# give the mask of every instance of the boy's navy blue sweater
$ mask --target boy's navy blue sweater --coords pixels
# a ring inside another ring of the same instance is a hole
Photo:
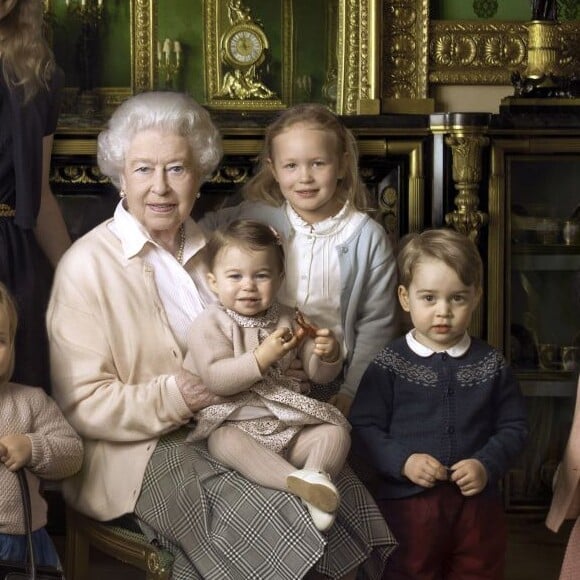
[[[381,478],[375,493],[378,499],[404,498],[426,490],[402,476],[403,465],[412,453],[428,453],[448,467],[463,459],[476,458],[487,468],[489,482],[483,493],[496,493],[498,480],[507,472],[523,449],[528,433],[526,406],[517,381],[502,354],[480,339],[472,338],[471,346],[463,356],[454,358],[444,352],[422,357],[414,353],[407,344],[405,337],[400,337],[380,352],[364,374],[352,406],[349,418],[352,424],[353,451],[373,466]]]

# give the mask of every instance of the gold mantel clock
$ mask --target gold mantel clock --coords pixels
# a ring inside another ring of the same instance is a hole
[[[206,55],[206,87],[208,106],[223,109],[254,110],[281,109],[285,106],[275,90],[283,87],[269,85],[274,80],[267,76],[271,57],[270,44],[262,22],[252,16],[250,8],[244,5],[242,0],[230,0],[219,2],[206,0],[205,7]],[[274,58],[279,59],[280,54]]]
[[[233,67],[248,67],[253,66],[258,67],[264,62],[269,45],[266,35],[260,27],[253,23],[243,21],[233,25],[222,37],[222,50],[224,61],[229,65]]]

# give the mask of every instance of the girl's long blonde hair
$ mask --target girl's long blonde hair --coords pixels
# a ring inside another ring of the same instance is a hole
[[[19,86],[22,90],[25,103],[35,96],[38,91],[47,87],[55,66],[54,56],[44,36],[43,0],[18,0],[11,12],[0,21],[0,51],[2,63],[2,73],[7,84],[11,89]]]
[[[18,321],[17,309],[14,300],[5,285],[0,282],[0,311],[7,317],[8,325],[8,338],[11,350],[9,363],[5,372],[0,375],[0,385],[6,384],[12,376],[14,370],[15,360],[15,353],[14,349],[15,339]]]
[[[370,200],[368,191],[366,186],[360,177],[358,167],[358,149],[355,137],[336,115],[323,105],[311,103],[297,105],[285,110],[266,128],[264,144],[260,155],[256,174],[243,186],[242,193],[245,199],[264,202],[274,206],[280,206],[284,201],[284,197],[274,177],[269,163],[273,158],[273,140],[283,132],[298,124],[304,124],[333,134],[336,138],[339,149],[337,153],[341,158],[346,152],[347,156],[344,177],[337,183],[336,196],[342,205],[348,200],[355,209],[367,212],[370,208]]]

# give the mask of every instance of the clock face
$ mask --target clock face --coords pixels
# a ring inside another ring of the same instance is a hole
[[[248,23],[241,23],[232,27],[224,37],[223,41],[224,57],[229,64],[240,67],[249,67],[260,63],[264,58],[265,51],[268,46],[266,37],[263,32],[258,26]]]

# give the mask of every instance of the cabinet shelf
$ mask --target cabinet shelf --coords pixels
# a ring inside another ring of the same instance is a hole
[[[574,246],[555,246],[560,251],[551,251],[552,247],[546,246],[526,246],[526,249],[532,247],[541,248],[540,253],[533,253],[529,251],[519,251],[519,246],[514,246],[512,254],[512,269],[522,271],[576,271],[580,270],[580,247]],[[575,251],[562,251],[568,248]]]
[[[580,245],[574,244],[535,244],[515,243],[511,246],[513,255],[527,255],[531,254],[536,255],[580,255]]]
[[[527,397],[574,397],[576,393],[576,374],[569,372],[551,372],[539,371],[537,372],[520,372],[516,374],[520,384],[523,394]]]

